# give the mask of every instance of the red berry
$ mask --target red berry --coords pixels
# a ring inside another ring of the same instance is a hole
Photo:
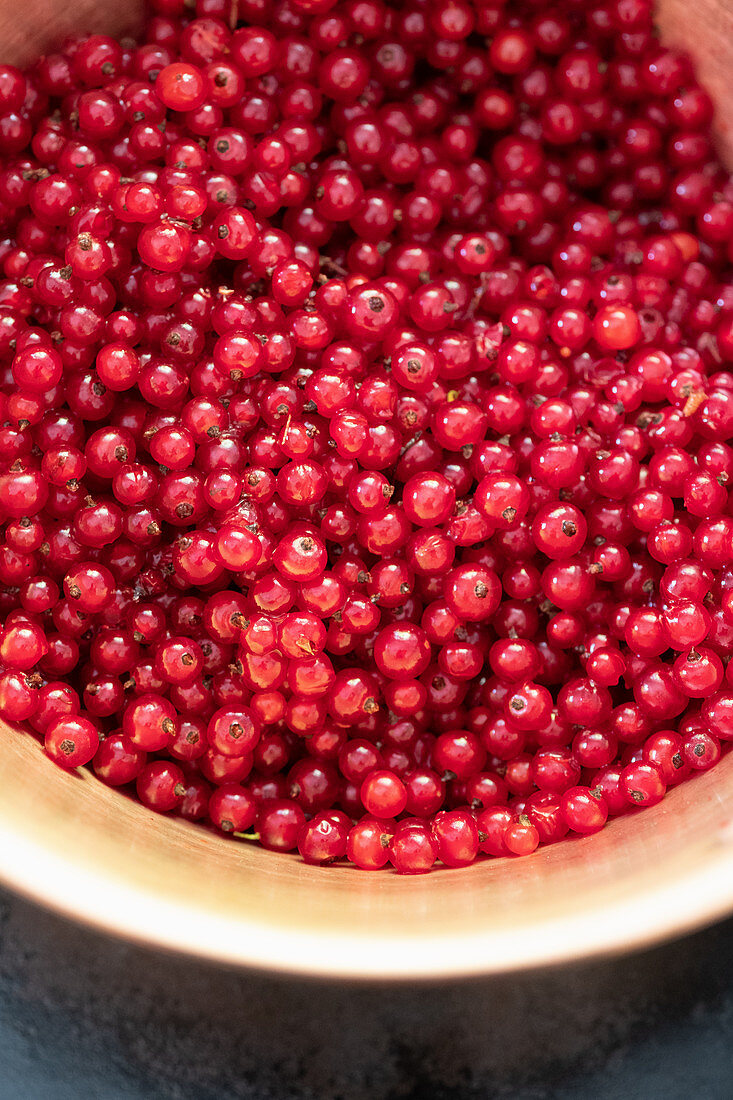
[[[205,98],[206,91],[204,77],[197,68],[189,64],[178,62],[169,65],[162,69],[158,75],[155,84],[155,89],[162,102],[169,108],[176,111],[190,111],[201,105]]]
[[[600,830],[606,822],[608,815],[608,809],[602,794],[598,791],[579,786],[566,790],[562,797],[561,806],[564,818],[569,828],[574,831],[583,834],[589,834]]]
[[[235,784],[225,784],[217,788],[211,795],[208,805],[208,813],[213,823],[224,832],[245,832],[253,823],[256,816],[256,803],[251,794],[242,786]]]
[[[426,825],[405,822],[393,836],[390,843],[389,857],[395,870],[403,874],[415,874],[424,873],[430,870],[438,857],[438,845]]]
[[[99,734],[95,725],[89,720],[77,715],[70,715],[61,718],[46,730],[44,741],[46,752],[58,764],[66,768],[74,768],[90,762],[99,748]]]
[[[364,781],[361,786],[361,799],[367,813],[375,817],[386,819],[397,817],[405,808],[407,801],[407,795],[404,785],[397,776],[387,770],[378,770],[371,773]]]
[[[350,823],[350,818],[338,811],[330,811],[317,814],[308,822],[302,826],[298,838],[298,849],[306,863],[321,864],[330,863],[346,854]]]
[[[477,855],[479,846],[479,830],[472,815],[466,811],[455,810],[438,812],[433,820],[432,829],[433,836],[437,843],[438,857],[448,867],[466,866],[474,861]]]

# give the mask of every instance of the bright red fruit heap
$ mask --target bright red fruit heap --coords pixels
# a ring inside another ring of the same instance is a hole
[[[733,289],[728,274],[733,192],[710,147],[711,105],[685,58],[659,48],[646,0],[534,2],[331,0],[158,0],[142,45],[97,37],[76,40],[23,74],[0,68],[0,262],[0,452],[1,714],[39,733],[51,758],[68,768],[89,763],[105,783],[135,786],[141,802],[321,863],[345,856],[361,867],[415,871],[513,853],[601,828],[608,817],[661,800],[667,788],[716,763],[733,728],[733,519],[728,487],[733,470]]]

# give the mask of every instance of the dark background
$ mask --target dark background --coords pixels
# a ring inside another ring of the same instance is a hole
[[[0,891],[0,1097],[4,1100],[158,1100],[240,1100],[443,1100],[483,1098],[632,1100],[644,1098],[730,1100],[733,1091],[733,921],[640,955],[499,980],[414,987],[331,985],[238,973],[150,952],[92,933]]]

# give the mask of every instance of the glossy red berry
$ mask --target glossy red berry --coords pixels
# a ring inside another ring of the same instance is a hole
[[[605,825],[608,815],[608,809],[601,792],[597,790],[576,786],[565,791],[562,797],[561,808],[565,821],[572,831],[585,835],[599,831]]]
[[[305,862],[320,865],[330,863],[346,855],[350,824],[350,818],[338,811],[331,811],[317,814],[302,826],[298,838],[298,849]]]
[[[430,870],[438,857],[438,845],[427,826],[405,822],[393,836],[390,843],[389,858],[395,870],[402,874],[415,874],[424,873]]]
[[[156,79],[155,89],[162,102],[170,109],[177,111],[187,111],[194,110],[203,103],[206,93],[206,88],[203,75],[195,66],[181,62],[177,62],[167,66],[161,70]]]
[[[389,861],[390,857],[389,846],[394,826],[391,822],[382,822],[375,818],[364,817],[350,829],[347,840],[346,854],[349,861],[362,869],[374,870],[384,867]]]
[[[99,734],[95,725],[89,720],[77,715],[70,715],[61,718],[46,730],[44,744],[47,754],[58,764],[66,768],[75,768],[91,761],[99,748]]]
[[[404,785],[396,775],[386,770],[376,770],[369,775],[362,784],[360,794],[366,812],[375,817],[386,819],[396,817],[406,808],[407,796]]]
[[[468,811],[453,810],[438,812],[433,820],[432,829],[433,836],[437,844],[438,857],[447,867],[459,867],[468,865],[474,861],[477,855],[479,846],[479,829],[473,817]]]
[[[211,795],[208,805],[208,812],[213,824],[219,828],[222,832],[229,833],[245,832],[254,822],[256,815],[256,804],[254,799],[245,787],[235,784],[226,784],[218,787]]]
[[[160,813],[170,812],[180,804],[187,790],[183,771],[175,764],[162,760],[158,760],[144,766],[136,780],[136,791],[142,803],[148,808]]]

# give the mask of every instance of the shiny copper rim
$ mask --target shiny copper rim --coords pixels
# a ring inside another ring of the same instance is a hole
[[[733,785],[733,754],[712,771],[678,787],[658,806],[613,823],[595,837],[566,841],[519,861],[489,860],[470,868],[407,879],[388,872],[370,873],[343,866],[322,869],[305,866],[297,857],[276,855],[222,838],[180,820],[156,817],[86,773],[65,774],[45,759],[34,739],[4,728],[0,774],[0,881],[35,901],[94,928],[147,946],[236,966],[334,979],[432,980],[516,971],[637,949],[693,929],[733,911],[733,818],[726,808]]]
[[[672,886],[607,909],[593,918],[593,928],[585,911],[540,924],[535,935],[487,932],[449,941],[441,935],[421,936],[413,941],[383,937],[366,940],[360,935],[306,934],[293,928],[284,932],[244,918],[236,923],[170,904],[128,886],[91,873],[80,874],[78,867],[15,837],[15,858],[0,865],[0,882],[32,901],[97,931],[147,947],[236,967],[315,978],[392,981],[435,981],[529,970],[636,951],[701,928],[733,913],[733,858],[728,854]],[[0,846],[9,839],[0,829]]]

